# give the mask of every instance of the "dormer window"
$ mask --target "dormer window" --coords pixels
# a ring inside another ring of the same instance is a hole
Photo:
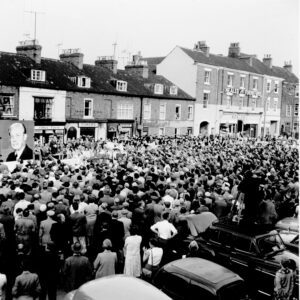
[[[170,87],[170,95],[177,95],[178,91],[178,90],[177,86],[173,86],[175,85],[171,86]]]
[[[86,88],[90,88],[90,84],[91,82],[89,77],[81,76],[79,76],[78,79],[78,86],[81,87]]]
[[[42,70],[31,70],[31,80],[35,81],[39,81],[44,82],[45,80],[45,76],[46,72]]]
[[[163,93],[163,85],[161,84],[155,84],[154,87],[154,92],[155,94],[159,94],[162,95]]]
[[[116,87],[117,91],[119,91],[126,92],[127,90],[127,83],[128,82],[124,81],[117,80],[116,83]]]

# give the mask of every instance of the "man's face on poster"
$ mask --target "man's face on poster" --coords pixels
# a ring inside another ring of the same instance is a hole
[[[19,150],[24,147],[25,147],[27,138],[27,134],[25,133],[25,129],[23,125],[20,123],[15,123],[11,125],[10,128],[9,133],[10,131],[11,146],[15,151]]]

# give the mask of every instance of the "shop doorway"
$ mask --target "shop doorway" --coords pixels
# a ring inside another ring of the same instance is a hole
[[[70,140],[75,139],[77,138],[77,130],[76,128],[72,126],[72,127],[69,128],[67,134],[67,139],[72,139]]]
[[[202,135],[208,135],[208,131],[209,123],[206,121],[204,121],[200,123],[199,134]]]
[[[237,132],[242,132],[243,130],[243,121],[242,120],[238,120],[237,123]]]

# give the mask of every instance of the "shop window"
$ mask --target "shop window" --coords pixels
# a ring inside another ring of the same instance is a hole
[[[117,107],[117,118],[120,119],[133,119],[133,104],[131,103],[119,103]]]
[[[160,120],[165,120],[166,116],[166,103],[161,103],[160,106],[160,113],[159,111],[160,115],[159,116]]]
[[[0,95],[0,112],[2,112],[2,115],[5,116],[12,116],[14,113],[14,96],[10,95]]]
[[[91,99],[84,99],[84,117],[87,118],[92,118],[93,116],[93,100]]]
[[[52,119],[52,112],[53,100],[52,98],[34,97],[34,118],[35,120],[46,119]]]
[[[175,118],[176,120],[180,120],[181,118],[181,105],[176,105],[175,110]]]

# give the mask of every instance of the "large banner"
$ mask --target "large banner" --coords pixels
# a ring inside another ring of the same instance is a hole
[[[34,139],[34,121],[24,121],[4,120],[0,120],[0,152],[1,156],[0,159],[4,162],[8,162],[25,160],[29,160],[33,159]]]

